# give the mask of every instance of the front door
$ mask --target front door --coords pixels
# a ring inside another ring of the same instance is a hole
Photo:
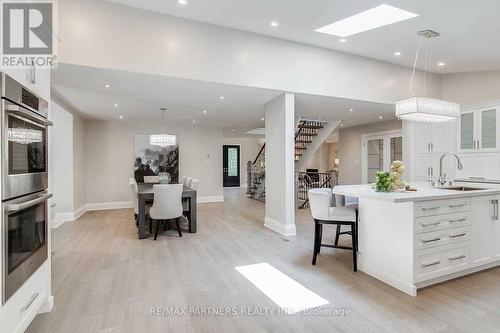
[[[234,145],[223,145],[223,187],[240,187],[240,146]]]

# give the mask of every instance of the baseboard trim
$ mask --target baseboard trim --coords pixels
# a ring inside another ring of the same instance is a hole
[[[264,226],[282,235],[287,236],[295,236],[296,234],[296,228],[295,224],[284,224],[278,221],[266,216],[265,218],[265,222]]]
[[[222,195],[218,195],[214,196],[208,196],[198,197],[197,199],[197,203],[206,203],[223,202],[224,200],[224,196]]]
[[[51,312],[52,309],[54,305],[54,296],[50,295],[52,296],[47,297],[46,299],[41,305],[38,311],[38,314]]]
[[[117,209],[132,208],[133,206],[132,202],[118,202],[96,203],[86,204],[80,207],[80,208],[73,212],[57,213],[54,218],[51,222],[51,228],[54,229],[58,228],[67,222],[74,222],[87,212],[90,211],[108,210]]]
[[[109,210],[118,209],[133,208],[133,204],[132,201],[125,201],[121,202],[114,202],[94,203],[87,203],[86,206],[86,211],[90,211]]]

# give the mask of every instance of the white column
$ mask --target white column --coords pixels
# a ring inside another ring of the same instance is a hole
[[[281,234],[289,236],[296,234],[295,219],[295,184],[294,180],[295,158],[294,142],[295,126],[294,93],[285,93],[266,103],[265,108],[266,144],[265,154],[266,162],[266,207],[265,226]]]

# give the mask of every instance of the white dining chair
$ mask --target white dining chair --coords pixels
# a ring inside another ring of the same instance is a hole
[[[193,178],[190,185],[190,188],[195,191],[198,189],[199,181],[200,180],[196,179]]]
[[[138,213],[138,186],[136,180],[133,178],[129,178],[129,185],[131,189],[133,206],[134,209],[135,219],[137,219]]]
[[[134,211],[134,219],[136,223],[136,226],[138,226],[139,207],[138,206],[138,185],[135,179],[136,178],[129,178],[129,185],[131,189],[133,207]],[[145,215],[148,216],[150,206],[146,204],[146,210]],[[149,225],[149,232],[151,232],[152,226],[151,222]]]
[[[186,177],[186,180],[184,184],[185,186],[190,187],[191,185],[192,177]]]
[[[178,231],[179,237],[182,237],[182,232],[180,226],[180,218],[183,214],[182,199],[183,184],[153,185],[154,198],[153,205],[150,209],[150,218],[154,221],[155,227],[155,231],[154,240],[156,240],[158,235],[160,221],[175,219],[176,226]]]
[[[308,195],[311,212],[315,225],[315,230],[312,265],[316,265],[317,256],[320,252],[321,247],[325,247],[352,250],[353,258],[353,268],[356,273],[357,269],[357,231],[358,213],[356,208],[347,206],[339,207],[332,207],[333,201],[333,195],[331,189],[322,188],[308,190]],[[322,244],[322,236],[324,224],[337,226],[337,233],[334,245],[328,244]],[[349,234],[352,238],[352,247],[347,247],[338,245],[338,237],[343,234]],[[341,232],[339,226],[350,226],[351,231]]]
[[[180,183],[184,185],[186,184],[186,179],[188,178],[184,176],[180,178]]]

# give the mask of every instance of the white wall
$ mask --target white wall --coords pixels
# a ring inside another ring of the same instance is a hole
[[[266,203],[266,207],[265,226],[275,231],[284,235],[296,235],[295,220],[295,168],[294,149],[295,145],[294,140],[295,124],[294,95],[290,93],[285,93],[265,104],[265,114],[266,142],[265,156],[266,162]]]
[[[224,135],[223,142],[224,145],[240,145],[240,187],[247,187],[247,162],[251,161],[253,162],[260,150],[262,146],[258,141],[263,138],[259,136],[254,136],[236,137],[228,136]]]
[[[411,69],[375,60],[307,45],[160,14],[98,0],[59,0],[59,28],[61,41],[59,45],[59,61],[65,63],[169,76],[303,93],[349,98],[385,103],[392,103],[409,95],[408,89]],[[433,75],[428,79],[427,93],[438,98],[441,93],[440,75]],[[417,93],[423,91],[422,72],[417,72],[415,89]]]
[[[325,142],[315,153],[312,158],[308,162],[305,167],[303,171],[306,169],[317,169],[321,172],[331,171],[334,166],[335,153],[337,149],[337,143]]]
[[[51,107],[51,118],[54,124],[52,130],[52,156],[50,161],[53,174],[51,178],[51,188],[54,196],[52,202],[56,204],[52,212],[56,216],[65,213],[73,212],[74,208],[73,196],[74,198],[73,187],[73,115],[62,107],[58,102],[52,100]]]
[[[134,173],[134,134],[156,134],[161,133],[163,127],[161,122],[148,121],[140,122],[87,120],[85,126],[85,159],[86,199],[89,204],[95,203],[128,202],[132,200],[128,180]],[[180,176],[189,176],[199,179],[198,199],[201,201],[206,200],[221,200],[223,194],[222,189],[222,149],[223,143],[222,128],[204,128],[192,126],[185,127],[177,126],[167,127],[166,131],[170,134],[178,134],[180,162],[179,160]]]
[[[500,101],[500,71],[491,71],[489,72],[477,72],[469,73],[447,74],[442,76],[442,98],[451,101],[461,103],[463,108],[472,105],[480,103],[487,103],[491,101],[497,102]]]
[[[394,121],[381,122],[365,125],[347,128],[339,130],[339,141],[338,146],[340,163],[339,164],[339,184],[362,184],[362,168],[361,164],[362,152],[362,143],[361,136],[364,134],[374,133],[403,128],[401,120],[392,120]]]
[[[85,137],[85,126],[86,122],[79,114],[73,114],[73,207],[74,211],[81,209],[86,204],[85,173],[85,157],[84,153]]]

